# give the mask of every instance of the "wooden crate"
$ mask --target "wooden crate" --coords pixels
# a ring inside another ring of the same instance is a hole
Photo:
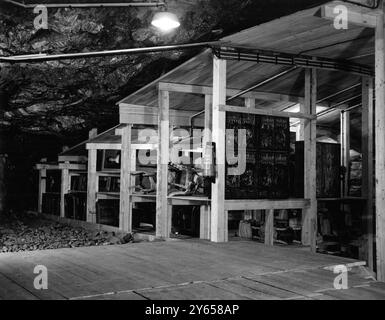
[[[97,202],[96,219],[98,224],[108,225],[110,226],[119,227],[119,200],[100,200]]]
[[[324,143],[317,143],[317,155],[316,164],[317,176],[316,180],[317,186],[317,198],[335,198],[340,197],[340,144]],[[304,142],[300,141],[296,143],[295,162],[295,191],[294,193],[296,197],[301,198],[304,196]]]
[[[71,219],[83,221],[86,221],[86,214],[87,194],[85,193],[80,193],[76,192],[78,193],[72,193],[66,194],[64,199],[65,201],[65,217]]]
[[[234,143],[234,149],[237,154],[238,148],[238,137],[237,133],[239,129],[246,129],[246,171],[239,176],[226,174],[226,179],[225,195],[226,199],[258,199],[281,198],[287,198],[289,194],[288,159],[290,144],[290,131],[289,120],[286,118],[232,113],[228,113],[226,120],[226,129],[233,129],[235,134]],[[225,173],[233,166],[227,165]],[[227,137],[227,146],[231,142]]]
[[[42,211],[43,213],[57,216],[60,216],[60,193],[46,192],[48,193],[43,193],[42,198]]]

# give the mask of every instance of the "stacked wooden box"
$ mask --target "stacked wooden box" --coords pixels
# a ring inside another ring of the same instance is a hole
[[[317,142],[316,172],[317,198],[336,198],[340,197],[340,144],[324,143]],[[295,169],[295,196],[299,198],[304,198],[304,141],[297,141],[295,149],[296,162]]]
[[[78,193],[72,192],[67,194],[66,194],[64,198],[65,202],[65,217],[71,219],[79,220],[82,221],[86,221],[86,214],[87,194],[85,193]]]
[[[42,209],[43,213],[55,215],[60,217],[60,201],[61,179],[61,174],[60,170],[47,170],[46,185],[46,192],[42,196]]]
[[[86,217],[87,189],[87,174],[79,174],[79,175],[71,177],[71,191],[65,195],[64,199],[65,203],[65,217],[71,219],[86,221]]]
[[[96,217],[96,221],[98,224],[102,224],[117,227],[119,227],[119,200],[99,200],[97,203]]]
[[[290,134],[289,119],[287,118],[231,113],[228,113],[226,121],[226,129],[233,129],[235,137],[234,142],[234,149],[237,156],[238,144],[238,130],[242,129],[246,130],[246,171],[240,175],[232,175],[226,174],[226,199],[260,199],[287,198],[289,194],[288,181],[288,170],[289,152]],[[231,141],[227,139],[227,149]],[[227,170],[233,166],[235,165],[227,165]]]
[[[350,161],[349,176],[349,196],[358,197],[362,196],[361,188],[362,190],[362,160],[359,158]]]

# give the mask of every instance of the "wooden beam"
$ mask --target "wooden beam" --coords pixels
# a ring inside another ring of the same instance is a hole
[[[59,163],[64,162],[77,162],[79,163],[88,161],[87,160],[87,156],[83,155],[59,155],[58,157],[58,161]]]
[[[169,119],[169,93],[166,91],[159,91],[159,105],[158,128],[159,134],[157,158],[157,179],[156,202],[156,236],[159,238],[170,238],[171,227],[169,224],[170,220],[168,216],[169,212],[167,197],[168,195],[168,173],[169,151],[170,136],[169,127],[170,126]]]
[[[344,180],[341,186],[341,197],[347,197],[349,192],[349,181],[350,159],[350,111],[340,111],[340,132],[341,154],[341,166],[345,168],[345,175]]]
[[[224,209],[228,211],[256,210],[285,209],[299,209],[308,208],[310,205],[310,199],[291,199],[279,200],[261,199],[259,200],[225,200],[225,204]]]
[[[49,170],[59,170],[59,164],[52,164],[46,163],[48,164],[43,163],[39,163],[35,165],[35,169],[40,170],[44,169]]]
[[[212,122],[213,118],[212,111],[212,103],[213,99],[212,95],[205,94],[205,104],[204,125],[204,129],[202,141],[203,147],[203,164],[207,164],[213,160],[211,155],[209,153],[207,144],[212,143]],[[211,240],[211,210],[210,206],[200,205],[200,239]]]
[[[69,169],[65,168],[61,170],[61,182],[60,201],[60,215],[61,217],[65,217],[65,196],[70,190],[70,180]]]
[[[172,197],[168,197],[168,203],[172,205],[181,206],[193,206],[208,205],[210,204],[210,200],[208,198],[199,196],[200,197],[195,197],[189,196],[185,197],[179,196],[170,196]]]
[[[212,128],[212,99],[213,99],[212,95],[205,95],[205,105],[204,124],[204,129],[205,131],[203,137],[203,147],[205,150],[206,145],[212,141],[212,134],[211,136]]]
[[[96,172],[97,162],[97,150],[92,149],[88,151],[88,168],[87,191],[87,222],[91,222],[96,223],[96,206],[98,187],[98,180]]]
[[[309,115],[311,114],[302,113],[298,112],[298,113],[279,111],[268,109],[264,109],[256,108],[252,109],[235,106],[226,105],[223,105],[219,106],[220,111],[228,112],[232,112],[248,114],[264,115],[280,117],[292,118],[305,119],[312,120],[316,119],[316,115],[315,114]]]
[[[120,123],[132,124],[153,125],[158,125],[158,116],[159,108],[140,105],[121,103],[119,106]],[[195,111],[177,110],[169,110],[169,119],[170,125],[177,126],[190,126],[190,118],[196,113]],[[203,127],[203,120],[198,117],[194,120],[197,127]]]
[[[299,123],[296,129],[296,140],[299,141],[304,141],[304,127],[305,121],[304,119],[300,119]],[[305,110],[304,103],[301,103],[300,106],[300,113],[305,113]]]
[[[270,209],[265,211],[265,237],[264,241],[265,245],[273,246],[274,244],[274,209]]]
[[[39,213],[42,213],[42,209],[43,195],[46,191],[46,185],[47,171],[44,167],[44,169],[39,169],[38,180],[39,185],[38,194],[38,208],[37,208]]]
[[[245,107],[250,109],[254,109],[256,108],[256,104],[255,99],[251,98],[245,98]],[[253,217],[253,210],[245,210],[244,215],[244,220],[251,220]]]
[[[304,175],[304,184],[305,198],[310,199],[310,206],[306,209],[302,210],[303,215],[302,238],[303,244],[310,245],[312,253],[316,251],[316,237],[317,215],[316,183],[316,119],[312,120],[308,120],[304,121],[304,158],[305,162]],[[316,69],[305,69],[305,98],[304,107],[306,114],[315,115],[316,113],[317,87],[317,78]]]
[[[211,224],[210,220],[211,216],[210,207],[209,205],[201,205],[200,208],[200,239],[209,240],[210,240],[210,224]]]
[[[87,144],[87,149],[90,150],[121,150],[121,144],[116,144],[94,143],[91,143]],[[151,143],[145,144],[136,143],[131,145],[132,150],[157,150],[158,144],[149,144]]]
[[[213,88],[209,86],[196,85],[176,83],[160,82],[159,87],[160,90],[166,90],[172,92],[189,93],[194,94],[209,95],[213,95]],[[303,101],[303,97],[281,94],[268,92],[258,91],[251,91],[239,97],[246,98],[262,100],[271,101],[298,102]],[[226,93],[226,97],[231,97],[241,92],[241,90],[235,89],[231,89],[227,88]]]
[[[225,136],[226,124],[225,113],[220,106],[225,104],[226,100],[226,60],[222,60],[214,56],[213,61],[213,104],[212,139],[216,146],[216,180],[212,185],[211,230],[211,240],[214,242],[224,242],[228,241],[227,235],[228,221],[228,214],[224,207],[225,195]]]
[[[93,149],[96,150],[121,150],[121,143],[87,143],[86,145],[86,149],[89,150]]]
[[[147,195],[133,194],[132,193],[131,198],[132,203],[156,203],[156,195]]]
[[[336,10],[336,7],[340,5],[348,9],[348,13],[347,20],[348,24],[352,24],[364,27],[371,28],[375,28],[376,26],[377,19],[379,12],[375,10],[371,10],[369,13],[369,9],[366,9],[357,5],[349,4],[339,1],[334,1],[336,2],[329,3],[321,7],[321,11],[320,13],[321,17],[330,20],[334,21],[338,16],[340,14],[340,10]]]
[[[122,129],[122,142],[121,159],[120,182],[120,207],[119,224],[119,228],[123,231],[128,232],[132,232],[132,205],[130,196],[131,188],[131,182],[132,178],[131,175],[132,155],[131,142],[132,126],[133,125],[129,124]]]
[[[377,280],[385,282],[385,196],[385,107],[385,46],[384,17],[384,13],[382,13],[377,20],[377,25],[375,35],[375,114],[375,174],[376,200],[375,204],[376,210],[376,235],[377,269]]]
[[[373,125],[373,117],[374,107],[373,103],[374,99],[373,84],[373,79],[365,77],[362,80],[362,197],[367,198],[365,214],[363,218],[363,225],[366,231],[367,241],[367,257],[359,257],[360,259],[364,258],[367,262],[368,266],[371,271],[374,271],[374,248],[373,244],[374,240],[373,215],[373,199],[374,189],[373,172],[374,174],[373,165],[373,154],[374,150],[373,139],[374,134]]]
[[[74,163],[70,163],[67,161],[63,163],[59,163],[59,169],[77,170],[83,170],[83,171],[87,169],[87,165],[86,164]]]

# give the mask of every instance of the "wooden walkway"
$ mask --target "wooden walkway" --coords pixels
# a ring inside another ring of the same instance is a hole
[[[334,273],[324,268],[339,264],[358,263],[353,260],[311,253],[307,249],[287,247],[269,247],[253,242],[241,241],[219,244],[191,240],[129,244],[127,245],[49,250],[24,253],[10,253],[0,254],[0,299],[174,299],[363,299],[385,299],[385,285],[368,279],[363,267],[354,267],[348,277],[349,290],[333,290]],[[45,265],[48,270],[48,290],[34,290],[33,281],[36,276],[33,272],[35,265]]]

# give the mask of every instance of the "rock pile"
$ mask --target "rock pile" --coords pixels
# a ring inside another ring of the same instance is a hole
[[[122,244],[133,242],[133,236],[130,234],[124,236],[115,234],[114,232],[98,231],[91,231],[81,228],[77,228],[43,219],[37,216],[27,215],[14,216],[0,219],[0,252],[7,252],[30,251],[46,249],[69,248],[85,246],[94,246]]]

